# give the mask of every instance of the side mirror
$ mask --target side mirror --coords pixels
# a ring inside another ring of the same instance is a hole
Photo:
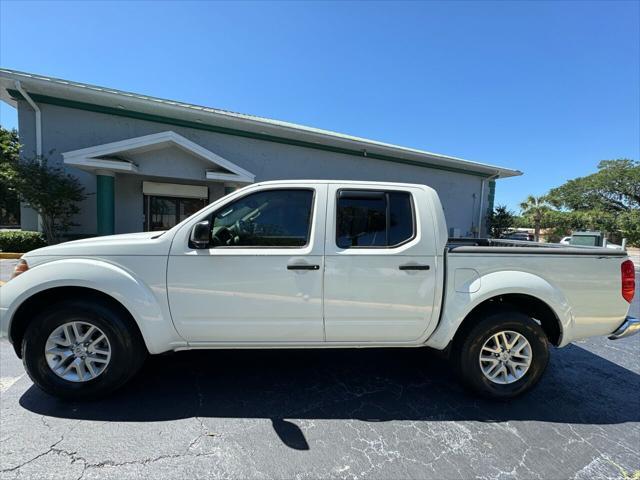
[[[190,239],[190,247],[197,249],[202,249],[209,248],[210,242],[210,236],[211,232],[210,227],[210,222],[207,220],[195,224],[191,232]]]

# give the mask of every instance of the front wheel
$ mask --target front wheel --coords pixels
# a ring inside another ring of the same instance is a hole
[[[27,372],[36,385],[48,393],[61,398],[77,400],[103,397],[120,387],[136,373],[142,364],[146,355],[146,349],[138,332],[134,330],[122,312],[98,301],[75,300],[55,304],[35,318],[27,328],[22,345],[23,362]]]
[[[454,345],[452,361],[464,384],[484,396],[494,398],[511,398],[524,393],[537,384],[545,370],[549,357],[548,342],[545,334],[540,325],[528,316],[516,311],[500,311],[487,314],[462,336]]]

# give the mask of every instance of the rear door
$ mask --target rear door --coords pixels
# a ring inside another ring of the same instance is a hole
[[[365,184],[346,187],[330,184],[328,190],[327,227],[325,241],[324,311],[326,340],[340,342],[404,342],[418,339],[428,327],[432,314],[436,284],[436,255],[431,212],[425,192],[418,187],[376,188]]]

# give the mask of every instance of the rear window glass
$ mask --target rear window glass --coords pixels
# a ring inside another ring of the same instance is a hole
[[[337,204],[336,237],[337,246],[341,248],[384,248],[397,246],[413,238],[415,231],[414,211],[411,196],[408,192],[388,191],[371,191],[340,190],[338,194]]]

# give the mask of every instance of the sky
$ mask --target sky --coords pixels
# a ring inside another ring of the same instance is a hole
[[[33,2],[0,0],[0,66],[9,68],[303,124],[523,171],[524,176],[497,181],[496,202],[517,211],[519,203],[529,194],[541,195],[568,179],[593,173],[601,159],[624,158],[640,159],[640,1],[577,1],[327,2]],[[7,128],[16,126],[16,112],[3,102],[0,107],[0,123]]]

